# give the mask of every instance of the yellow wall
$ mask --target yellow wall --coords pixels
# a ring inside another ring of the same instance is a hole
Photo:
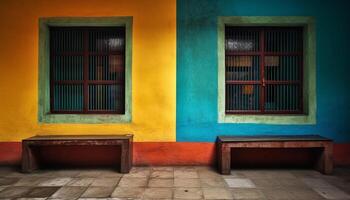
[[[136,141],[175,141],[176,95],[176,0],[74,0],[0,0],[0,7],[0,141],[17,141],[36,134],[110,134],[133,133]],[[132,75],[132,123],[126,124],[38,124],[38,17],[68,17],[70,16],[89,16],[93,17],[106,16],[133,16]]]

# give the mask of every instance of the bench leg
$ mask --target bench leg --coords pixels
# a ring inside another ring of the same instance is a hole
[[[221,174],[229,175],[231,171],[231,149],[228,145],[224,144],[220,144],[219,163],[219,170]]]
[[[37,159],[36,159],[34,154],[33,149],[31,149],[29,145],[27,145],[24,141],[22,144],[22,172],[27,173],[29,173],[37,169],[38,168],[38,164]]]
[[[130,170],[132,165],[132,143],[128,142],[126,142],[121,145],[121,149],[120,172],[123,173],[129,173]]]
[[[322,173],[325,174],[331,174],[333,170],[333,144],[331,143],[327,143],[324,147],[321,152],[321,154],[318,159],[316,169]]]

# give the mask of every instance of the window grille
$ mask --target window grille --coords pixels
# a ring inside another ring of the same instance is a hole
[[[91,114],[125,114],[125,27],[50,27],[50,34],[50,105],[51,113]]]
[[[303,39],[302,35],[303,31],[302,27],[245,27],[225,26],[225,82],[225,110],[227,114],[303,114]]]

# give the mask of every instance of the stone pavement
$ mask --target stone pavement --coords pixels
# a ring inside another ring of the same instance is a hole
[[[212,168],[190,166],[188,167],[134,167],[129,174],[121,174],[109,169],[96,169],[40,170],[30,174],[23,174],[12,168],[6,167],[0,167],[0,199],[40,200],[49,199],[76,199],[87,200],[106,199],[113,200],[138,199],[227,199],[290,200],[309,200],[332,199],[342,200],[350,199],[350,168],[336,168],[332,176],[326,176],[312,170],[279,170],[273,169],[265,170],[261,169],[247,170],[232,170],[231,175],[224,176],[219,174]]]

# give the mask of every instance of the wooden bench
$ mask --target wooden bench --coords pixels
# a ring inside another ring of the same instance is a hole
[[[39,163],[38,159],[35,154],[34,147],[43,146],[81,146],[94,146],[98,145],[111,146],[120,146],[121,151],[120,160],[120,173],[128,173],[132,166],[133,139],[133,135],[129,134],[127,135],[44,135],[36,136],[26,139],[22,140],[22,171],[27,173],[31,172],[39,167]]]
[[[332,173],[333,167],[332,155],[333,153],[333,144],[332,140],[316,135],[301,135],[271,136],[268,135],[264,136],[218,136],[217,141],[218,164],[219,172],[222,174],[230,174],[231,168],[231,151],[234,148],[317,148],[321,149],[319,157],[317,158],[317,162],[315,166],[317,170],[324,174],[328,174]]]

